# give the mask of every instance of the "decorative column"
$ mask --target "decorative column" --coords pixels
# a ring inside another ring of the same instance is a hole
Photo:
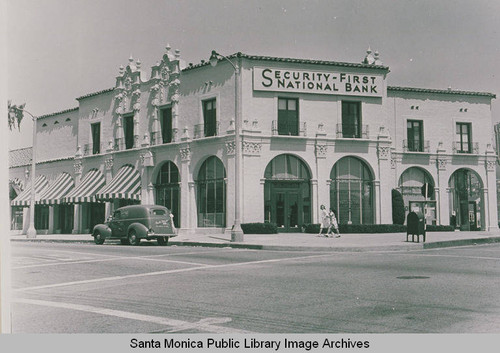
[[[225,145],[225,152],[227,159],[227,163],[226,194],[226,200],[230,200],[233,202],[226,202],[226,226],[225,235],[231,235],[231,226],[234,224],[235,218],[236,197],[235,196],[235,181],[236,176],[235,169],[235,159],[236,147],[235,142],[232,138],[231,140],[226,140]]]
[[[141,161],[141,204],[155,204],[153,189],[154,188],[152,183],[151,176],[152,170],[154,166],[154,158],[153,153],[149,150],[144,151],[146,152],[141,153],[140,157]]]
[[[436,163],[438,179],[435,189],[437,220],[438,225],[450,225],[450,215],[449,194],[443,191],[448,188],[447,171],[446,173],[447,165],[446,151],[444,148],[442,142],[438,142],[437,155]]]
[[[111,155],[105,158],[105,173],[106,185],[108,185],[111,181],[113,177],[113,171],[114,159],[113,155]],[[109,219],[107,218],[112,215],[113,211],[113,202],[109,201],[105,201],[105,219]]]
[[[326,132],[324,129],[324,123],[319,123],[316,133],[316,139],[314,148],[316,169],[315,177],[311,180],[312,196],[312,222],[320,222],[319,215],[319,211],[320,205],[324,205],[328,209],[329,207],[336,208],[336,206],[330,205],[330,192],[329,173],[327,169],[326,160],[328,149],[326,138]],[[326,184],[322,181],[327,180]],[[322,182],[318,183],[320,179]],[[338,210],[336,210],[336,211],[338,215]]]
[[[119,70],[119,74],[116,78],[115,90],[117,93],[115,96],[115,107],[116,107],[114,111],[116,115],[116,128],[115,141],[113,141],[113,150],[120,150],[123,140],[123,134],[122,119],[124,108],[126,104],[125,79],[124,74],[125,70],[123,66],[120,66]]]
[[[82,173],[83,166],[82,165],[80,147],[78,147],[77,153],[75,156],[74,168],[75,176],[75,188],[79,185],[81,181]],[[72,233],[77,234],[81,233],[81,205],[76,203],[74,206],[74,223]]]
[[[498,207],[496,193],[496,174],[497,158],[491,144],[487,144],[485,165],[486,173],[485,189],[484,193],[485,215],[486,220],[485,229],[489,231],[498,231]]]
[[[173,90],[173,93],[171,98],[172,106],[172,141],[175,142],[179,140],[178,131],[178,123],[180,112],[179,105],[180,89],[179,91],[180,83],[180,51],[175,49],[175,59],[172,63],[173,67],[170,84]]]
[[[190,172],[191,151],[190,148],[189,140],[185,139],[186,143],[182,144],[179,151],[181,159],[181,164],[180,169],[181,177],[180,185],[181,209],[180,211],[181,215],[180,224],[181,228],[188,230],[192,230],[194,228],[192,218],[193,214],[197,215],[196,214],[196,210],[193,210],[191,204],[194,197],[192,194],[192,189],[190,185],[192,181],[192,176]]]
[[[391,192],[392,188],[391,175],[392,171],[391,164],[391,148],[392,142],[388,133],[386,132],[385,127],[381,126],[379,131],[377,144],[378,143],[377,149],[378,155],[378,186],[379,192],[375,200],[378,200],[378,206],[379,210],[376,211],[379,224],[392,224],[392,201]]]
[[[54,234],[54,205],[49,205],[49,212],[48,227],[47,234]]]
[[[242,170],[248,170],[248,172],[241,174],[241,185],[246,186],[241,188],[241,200],[246,200],[240,205],[241,217],[241,223],[246,223],[255,221],[260,222],[263,220],[264,210],[264,190],[260,193],[255,192],[255,190],[259,190],[261,186],[259,182],[261,175],[256,173],[257,169],[256,164],[259,164],[262,147],[262,143],[260,138],[246,135],[248,136],[243,136],[242,147],[243,147],[241,160],[242,166]]]
[[[156,145],[160,143],[160,134],[161,130],[160,127],[160,123],[158,119],[160,100],[161,83],[159,80],[158,83],[154,84],[151,88],[150,92],[152,100],[153,111],[152,116],[151,133],[151,142],[150,140],[151,145]],[[153,72],[155,72],[154,67],[153,68]]]

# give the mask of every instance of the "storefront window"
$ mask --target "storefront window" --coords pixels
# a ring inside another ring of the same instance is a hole
[[[455,215],[456,226],[463,230],[478,230],[484,228],[483,220],[484,218],[484,208],[483,185],[481,180],[475,172],[467,169],[459,169],[452,174],[449,181],[450,199],[450,218]]]
[[[399,180],[398,188],[403,197],[406,213],[413,211],[417,211],[425,214],[426,224],[436,224],[436,214],[437,214],[435,198],[435,193],[430,194],[426,200],[422,193],[422,186],[426,184],[434,186],[433,180],[429,173],[423,169],[416,167],[411,167],[403,172]]]
[[[207,159],[202,165],[198,175],[197,186],[197,191],[198,198],[197,202],[198,208],[198,227],[225,227],[226,223],[226,175],[224,166],[220,160],[216,157],[212,156]]]
[[[180,227],[180,189],[179,182],[180,182],[178,169],[174,163],[170,161],[163,164],[157,178],[155,187],[156,191],[156,204],[164,206],[170,210],[174,216],[174,223],[176,227]]]
[[[287,232],[300,231],[300,227],[311,222],[311,197],[310,174],[308,169],[304,162],[292,155],[286,154],[275,157],[266,168],[264,176],[266,180],[264,187],[264,203],[265,221],[275,223],[281,232]]]
[[[339,223],[346,224],[374,224],[374,218],[373,176],[365,163],[354,157],[344,157],[337,162],[332,169],[330,177],[330,207],[336,211]]]

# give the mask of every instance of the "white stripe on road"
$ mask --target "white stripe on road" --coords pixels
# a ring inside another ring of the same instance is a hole
[[[126,260],[124,259],[131,260],[133,259],[138,260],[142,260],[162,262],[173,263],[178,263],[191,265],[198,266],[203,266],[206,264],[199,263],[180,261],[176,260],[160,259],[155,259],[146,257],[115,257],[108,259],[97,259],[89,260],[73,261],[55,262],[44,264],[28,265],[24,266],[12,267],[12,269],[21,269],[37,267],[58,266],[68,264],[66,265],[86,263],[105,262],[121,260]]]
[[[218,333],[222,334],[227,333],[239,333],[243,334],[252,332],[229,327],[217,326],[216,323],[223,323],[232,321],[232,318],[206,318],[196,322],[191,322],[135,313],[96,307],[85,305],[65,303],[30,299],[16,298],[11,301],[18,303],[45,306],[79,311],[128,319],[170,326],[169,332],[176,332],[194,329],[214,333]]]
[[[147,260],[165,262],[180,263],[198,266],[202,266],[206,264],[199,263],[189,262],[175,260],[160,260],[152,259],[152,257],[159,257],[170,256],[185,255],[207,253],[214,253],[214,251],[193,252],[166,254],[160,254],[139,256],[129,257],[131,256],[126,256],[110,255],[94,253],[87,253],[71,251],[57,250],[50,250],[53,251],[82,255],[86,255],[109,256],[113,258],[109,259],[102,259],[82,260],[54,262],[49,263],[20,266],[11,267],[11,269],[21,269],[37,267],[56,266],[56,265],[73,264],[101,262],[129,259]],[[31,257],[24,257],[29,259]],[[236,251],[240,251],[239,249]]]
[[[329,257],[333,255],[329,253],[329,254],[314,255],[298,257],[274,259],[233,263],[218,265],[206,265],[195,267],[180,269],[150,272],[130,275],[108,277],[88,280],[67,282],[61,283],[14,289],[14,291],[25,291],[43,289],[54,288],[66,286],[78,285],[94,283],[127,279],[168,274],[187,272],[206,269],[229,267],[244,266],[248,265],[261,264],[293,260],[310,259],[312,258]]]

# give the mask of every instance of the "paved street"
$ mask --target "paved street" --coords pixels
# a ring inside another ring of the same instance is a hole
[[[162,333],[170,332],[189,333],[283,333],[457,333],[500,332],[500,244],[481,245],[442,249],[407,251],[329,252],[276,251],[243,249],[169,246],[161,247],[148,242],[137,247],[123,246],[110,242],[103,245],[68,243],[12,242],[12,332],[17,333]]]

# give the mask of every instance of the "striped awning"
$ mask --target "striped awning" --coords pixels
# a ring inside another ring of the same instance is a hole
[[[58,177],[40,196],[39,200],[36,201],[37,204],[46,204],[48,205],[53,204],[57,204],[61,203],[63,197],[74,188],[74,182],[72,177],[67,173],[61,173]]]
[[[11,202],[11,206],[20,206],[22,207],[29,206],[31,201],[31,184],[13,200]],[[35,200],[38,200],[41,193],[45,191],[48,186],[48,182],[45,176],[41,175],[36,178],[35,183]]]
[[[62,202],[67,203],[75,203],[92,202],[96,202],[95,194],[105,185],[105,177],[99,170],[95,169],[91,169],[85,176],[77,187],[76,187],[71,191],[64,197],[63,196]]]
[[[132,165],[126,165],[121,168],[108,185],[107,185],[100,191],[96,194],[96,198],[100,200],[107,201],[105,200],[123,199],[140,200],[140,195],[141,183],[140,174]]]

